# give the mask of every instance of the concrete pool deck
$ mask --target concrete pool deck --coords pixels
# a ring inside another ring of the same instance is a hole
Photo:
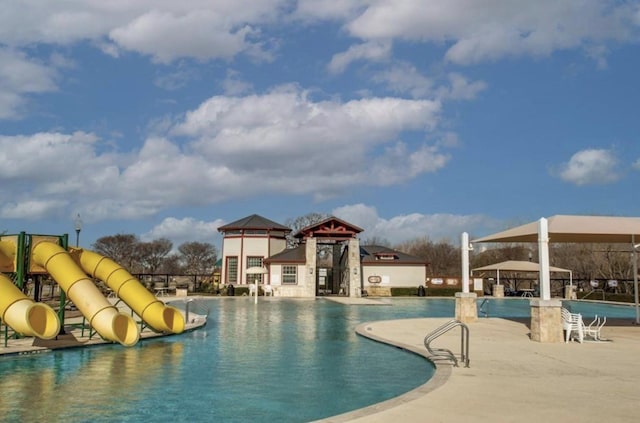
[[[443,363],[437,365],[436,375],[427,383],[399,397],[365,408],[323,420],[325,422],[501,422],[570,422],[637,421],[639,417],[637,402],[640,391],[640,327],[627,320],[609,322],[602,330],[602,336],[611,342],[559,343],[550,344],[534,342],[529,339],[528,322],[493,318],[480,318],[477,323],[469,324],[470,340],[470,368],[456,367]],[[366,323],[358,327],[359,334],[427,356],[423,343],[425,335],[451,319],[447,318],[421,318]],[[456,328],[433,342],[431,346],[448,348],[458,355],[460,351],[460,329]]]

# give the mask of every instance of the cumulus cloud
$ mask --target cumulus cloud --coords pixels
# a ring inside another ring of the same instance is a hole
[[[388,69],[377,73],[373,79],[376,82],[385,84],[390,91],[402,94],[409,94],[414,98],[425,98],[433,93],[434,80],[423,75],[412,64],[405,62],[397,62]]]
[[[189,217],[179,219],[173,217],[169,217],[164,219],[161,223],[155,226],[149,231],[141,235],[141,240],[146,242],[162,238],[170,239],[173,243],[174,249],[186,242],[199,242],[217,245],[221,239],[217,229],[226,223],[219,219],[212,221],[204,221]]]
[[[254,58],[262,54],[262,42],[254,40],[257,36],[253,26],[272,23],[282,12],[287,0],[240,0],[232,2],[215,2],[196,0],[177,2],[170,0],[141,0],[134,2],[111,2],[71,0],[64,2],[46,2],[30,8],[29,13],[24,14],[24,5],[18,3],[4,5],[0,21],[0,41],[6,45],[20,47],[36,43],[67,45],[86,40],[92,41],[107,54],[118,57],[121,50],[133,51],[150,56],[159,62],[169,62],[181,57],[189,57],[203,60],[215,58],[228,58],[245,51]]]
[[[458,64],[467,64],[493,60],[506,56],[527,55],[537,56],[548,55],[557,50],[573,48],[589,48],[607,40],[633,39],[634,30],[631,18],[634,12],[634,5],[624,3],[614,5],[596,0],[583,1],[577,9],[573,0],[555,0],[495,2],[490,0],[458,0],[443,2],[435,0],[405,0],[397,2],[376,2],[363,9],[362,13],[346,22],[345,26],[352,35],[366,41],[402,39],[422,42],[451,43],[445,59]]]
[[[196,10],[182,14],[177,14],[155,10],[151,10],[129,22],[126,26],[114,28],[108,36],[122,48],[150,55],[158,62],[168,63],[180,57],[191,57],[199,59],[229,58],[249,48],[251,43],[247,40],[252,31],[251,27],[246,25],[236,29],[225,17],[214,11]]]
[[[363,229],[366,238],[373,238],[384,239],[394,244],[418,238],[425,237],[435,241],[445,240],[458,244],[461,232],[482,232],[496,227],[497,222],[491,218],[481,215],[428,214],[414,213],[396,216],[386,219],[379,216],[376,208],[363,204],[341,206],[333,210],[332,214]]]
[[[387,42],[368,42],[362,44],[350,46],[347,51],[340,53],[334,55],[331,60],[328,66],[328,70],[332,73],[341,73],[353,62],[358,60],[375,61],[380,61],[388,59],[390,57],[391,49],[391,44]]]
[[[13,198],[17,209],[37,197],[57,208],[70,207],[96,220],[119,218],[128,219],[152,215],[175,206],[201,206],[258,195],[295,194],[313,196],[318,200],[334,197],[358,186],[387,186],[402,183],[423,174],[437,171],[447,164],[449,157],[441,144],[431,145],[423,141],[402,141],[403,133],[418,134],[417,139],[422,140],[438,125],[440,105],[435,101],[392,98],[373,98],[348,101],[313,101],[307,93],[294,87],[285,87],[266,94],[237,97],[215,96],[188,113],[164,135],[149,136],[138,151],[117,154],[105,149],[105,144],[93,133],[40,133],[29,135],[0,137],[0,192],[6,198]],[[44,212],[44,207],[32,207],[33,213]],[[174,121],[164,122],[165,128]],[[309,166],[321,162],[323,166]],[[5,217],[12,214],[5,210]]]
[[[618,161],[613,152],[609,150],[601,149],[587,149],[575,153],[568,162],[563,165],[560,172],[560,176],[564,181],[579,185],[607,184],[617,181],[620,176],[616,170]]]
[[[54,67],[49,66],[45,63],[31,59],[21,52],[0,47],[0,119],[19,118],[30,95],[57,91],[57,72]],[[54,64],[61,64],[58,55],[52,57]]]
[[[464,76],[458,73],[452,73],[448,75],[448,86],[441,87],[438,91],[438,98],[443,100],[447,99],[454,100],[473,100],[479,93],[487,88],[487,84],[483,81],[470,81]]]

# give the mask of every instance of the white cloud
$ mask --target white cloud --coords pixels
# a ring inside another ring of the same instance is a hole
[[[313,102],[305,92],[292,87],[284,87],[271,93],[241,97],[212,97],[187,114],[169,133],[181,141],[159,135],[147,137],[140,150],[119,154],[103,151],[107,145],[91,133],[41,133],[17,136],[0,136],[0,193],[5,198],[11,198],[18,208],[36,197],[61,209],[69,207],[97,221],[117,218],[128,219],[154,215],[163,210],[178,206],[200,206],[259,195],[296,194],[313,196],[318,200],[342,194],[357,186],[385,186],[402,183],[425,173],[437,171],[447,164],[448,156],[441,145],[430,145],[423,141],[400,141],[402,134],[417,134],[423,140],[438,125],[440,104],[432,101],[391,98],[372,98],[345,102],[333,101]],[[160,134],[173,120],[154,125]],[[32,207],[33,213],[44,212],[43,207]],[[315,162],[322,162],[323,166],[308,166]]]
[[[86,0],[70,0],[63,2],[42,2],[29,8],[29,13],[24,13],[24,5],[18,1],[3,5],[3,12],[0,16],[0,43],[14,47],[21,47],[39,43],[58,45],[68,45],[86,40],[92,41],[107,54],[118,57],[121,50],[134,51],[151,56],[159,62],[168,62],[180,57],[191,57],[205,60],[215,58],[227,58],[245,51],[253,57],[263,54],[260,42],[252,40],[256,35],[253,26],[272,23],[282,12],[288,0],[246,0],[226,1],[186,0],[179,2],[171,0],[139,0],[135,2]]]
[[[24,53],[0,47],[0,119],[19,118],[30,95],[56,91],[57,89],[56,79],[57,73],[54,67],[27,57]],[[59,63],[59,56],[52,56],[53,63]]]
[[[363,184],[389,184],[382,181],[378,174],[393,174],[393,184],[411,179],[419,174],[436,170],[444,164],[446,157],[434,147],[405,145],[401,150],[395,149],[397,136],[406,131],[425,133],[437,126],[440,103],[424,100],[409,100],[394,98],[371,98],[340,103],[336,101],[313,102],[305,92],[289,87],[266,94],[241,97],[213,97],[185,116],[184,122],[176,127],[174,133],[195,138],[191,147],[201,158],[211,161],[207,172],[225,176],[229,194],[235,188],[247,195],[260,192],[316,193],[317,198],[326,198],[341,192],[351,186]],[[307,166],[314,157],[325,157],[328,150],[339,152],[329,161],[323,160],[323,166]],[[382,153],[376,152],[380,146],[393,146]]]
[[[432,93],[434,82],[433,80],[421,74],[412,64],[404,62],[400,62],[395,64],[387,70],[377,73],[373,78],[375,82],[384,83],[393,92],[404,94],[408,93],[414,98],[425,98]]]
[[[190,217],[180,219],[172,217],[167,217],[161,223],[155,226],[149,231],[141,235],[141,240],[147,242],[161,238],[165,238],[171,240],[175,249],[185,242],[200,242],[218,245],[221,237],[217,229],[226,223],[219,219],[209,222],[195,219]]]
[[[323,20],[334,19],[343,20],[357,15],[357,11],[368,3],[368,0],[298,0],[294,14],[295,17],[303,19],[315,20],[319,19]]]
[[[251,92],[253,88],[252,84],[239,78],[239,73],[231,69],[227,71],[227,77],[223,80],[222,85],[225,95],[230,96],[236,96]]]
[[[249,26],[244,26],[236,28],[222,15],[214,11],[196,10],[182,14],[177,14],[152,10],[130,21],[126,26],[116,28],[110,31],[109,37],[121,47],[130,50],[153,56],[158,62],[167,63],[181,57],[191,57],[199,59],[229,58],[249,48],[250,44],[246,38],[253,32]]]
[[[482,91],[486,89],[487,85],[484,81],[475,81],[471,82],[464,76],[458,73],[452,73],[448,75],[449,87],[441,87],[438,91],[438,98],[443,100],[447,99],[456,100],[472,100]]]
[[[620,176],[616,170],[618,161],[612,151],[603,149],[587,149],[575,153],[567,163],[563,165],[559,176],[565,181],[578,185],[608,184],[617,181]]]
[[[638,170],[640,170],[640,159],[637,159],[632,165],[633,169]]]
[[[380,217],[375,207],[362,204],[354,204],[333,209],[332,214],[359,227],[364,230],[363,238],[374,238],[384,239],[394,244],[418,238],[426,237],[434,241],[446,240],[454,243],[459,243],[460,233],[465,232],[483,232],[489,228],[495,228],[496,223],[493,219],[480,215],[426,214],[415,213],[397,216],[387,219]]]
[[[465,64],[497,59],[506,56],[530,55],[535,56],[548,55],[557,50],[573,48],[587,48],[606,40],[634,39],[634,27],[629,17],[634,11],[634,4],[613,4],[596,0],[583,1],[578,8],[573,0],[542,0],[534,2],[523,0],[500,2],[489,0],[455,0],[444,2],[437,0],[403,0],[392,2],[375,2],[366,7],[361,14],[345,24],[350,34],[366,41],[402,39],[423,42],[448,43],[452,44],[445,57],[454,63]]]
[[[387,42],[368,42],[362,44],[350,46],[347,51],[340,53],[334,55],[331,60],[328,66],[328,70],[332,73],[341,73],[353,62],[358,60],[377,61],[382,61],[387,59],[390,57],[391,49],[391,44]]]

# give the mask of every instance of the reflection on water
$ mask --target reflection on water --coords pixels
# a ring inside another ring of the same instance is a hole
[[[155,340],[146,340],[129,349],[117,345],[60,351],[26,357],[0,359],[0,414],[4,421],[61,421],[70,422],[145,421],[166,421],[168,415],[175,421],[216,421],[235,422],[258,421],[303,422],[341,413],[393,397],[425,382],[434,370],[423,358],[357,336],[353,328],[362,321],[444,314],[453,315],[453,302],[404,302],[402,306],[348,307],[326,301],[273,300],[254,304],[251,299],[212,299],[207,327],[193,332]]]
[[[129,411],[131,403],[139,399],[151,385],[175,375],[182,360],[182,344],[158,342],[146,345],[142,348],[98,347],[54,352],[47,354],[9,359],[0,363],[0,390],[2,397],[0,412],[4,421],[48,421],[54,420],[77,421],[87,421],[87,417],[97,420]]]

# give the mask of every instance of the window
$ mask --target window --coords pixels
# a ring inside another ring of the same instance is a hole
[[[393,253],[378,253],[375,255],[377,260],[396,260],[399,258]]]
[[[235,256],[231,256],[227,257],[226,270],[226,280],[227,284],[238,283],[238,258]]]
[[[263,258],[256,256],[247,256],[247,268],[256,267],[262,267],[263,263]],[[262,283],[263,274],[247,274],[247,283],[252,284],[256,282]]]
[[[282,268],[282,283],[285,284],[297,284],[297,266],[289,265],[283,265]]]

